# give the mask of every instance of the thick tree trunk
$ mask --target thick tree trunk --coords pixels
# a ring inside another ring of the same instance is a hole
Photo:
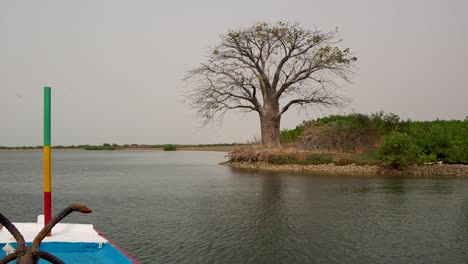
[[[260,116],[261,130],[261,145],[268,148],[280,147],[280,141],[279,137],[280,133],[280,117],[279,115],[278,117],[276,113],[267,113],[262,116]]]

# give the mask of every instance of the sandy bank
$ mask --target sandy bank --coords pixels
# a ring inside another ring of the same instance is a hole
[[[370,166],[364,166],[352,164],[348,165],[338,166],[332,163],[328,164],[312,165],[288,164],[284,165],[280,165],[262,162],[226,162],[221,165],[229,166],[234,168],[253,169],[281,171],[313,172],[318,173],[348,174],[351,175],[402,175],[425,176],[449,176],[468,177],[468,165],[458,165],[440,164],[434,165],[412,166],[406,170],[402,171],[390,169],[378,165]]]

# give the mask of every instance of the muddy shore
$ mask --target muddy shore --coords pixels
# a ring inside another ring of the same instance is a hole
[[[280,165],[263,162],[232,162],[228,161],[221,164],[223,165],[235,168],[248,169],[255,169],[277,171],[293,171],[300,172],[323,173],[337,174],[358,175],[366,175],[370,176],[375,175],[399,175],[422,176],[445,176],[468,177],[468,165],[457,165],[441,164],[417,166],[411,166],[405,170],[397,170],[391,169],[378,165],[369,166],[352,164],[348,165],[338,166],[332,163],[328,164],[312,165],[288,164],[284,165]]]

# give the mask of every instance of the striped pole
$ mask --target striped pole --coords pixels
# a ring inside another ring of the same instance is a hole
[[[44,145],[43,149],[44,161],[44,212],[45,220],[44,224],[46,225],[50,222],[51,218],[51,87],[44,87]]]

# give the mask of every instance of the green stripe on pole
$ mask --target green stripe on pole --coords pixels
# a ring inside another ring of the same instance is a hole
[[[50,146],[51,142],[51,88],[49,87],[44,87],[44,146]]]

